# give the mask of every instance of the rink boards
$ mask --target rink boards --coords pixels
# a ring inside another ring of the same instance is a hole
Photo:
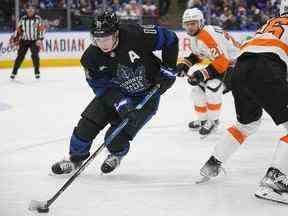
[[[80,58],[86,48],[90,45],[91,41],[90,37],[89,32],[48,32],[45,37],[41,51],[40,50],[41,67],[48,67],[71,66],[80,66]],[[8,68],[12,67],[17,53],[17,48],[9,45],[9,39],[11,35],[10,33],[2,33],[0,36],[0,68]],[[190,53],[190,40],[188,36],[182,31],[177,31],[176,33],[179,38],[179,57],[185,56]],[[238,42],[242,42],[253,35],[253,32],[229,32]],[[29,50],[28,52],[22,66],[25,67],[32,67],[31,55]],[[161,53],[156,53],[157,56]]]

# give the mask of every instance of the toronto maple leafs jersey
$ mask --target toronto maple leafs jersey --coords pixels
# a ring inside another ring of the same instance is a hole
[[[114,87],[119,89],[124,95],[131,96],[145,94],[145,92],[157,83],[160,78],[165,75],[161,74],[159,69],[161,65],[170,68],[175,68],[178,54],[178,40],[176,34],[162,27],[153,25],[145,26],[126,24],[124,24],[119,26],[119,42],[117,47],[110,53],[104,53],[96,46],[92,44],[85,51],[81,59],[81,63],[85,70],[86,76],[86,80],[97,96],[101,95],[109,88]],[[162,50],[162,61],[152,53],[156,50]]]

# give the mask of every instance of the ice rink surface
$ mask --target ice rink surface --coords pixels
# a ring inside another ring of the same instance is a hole
[[[288,206],[274,203],[254,198],[254,193],[270,162],[277,140],[285,133],[282,129],[275,126],[269,117],[265,115],[260,130],[226,163],[227,175],[202,185],[196,185],[195,181],[199,178],[199,169],[208,158],[215,144],[221,136],[225,127],[235,122],[235,115],[233,101],[230,93],[224,96],[224,105],[221,118],[221,125],[218,132],[203,140],[200,139],[197,133],[190,131],[187,127],[188,122],[193,119],[192,104],[189,95],[189,86],[183,78],[179,78],[173,87],[162,98],[158,113],[143,129],[134,140],[129,153],[120,166],[112,175],[101,175],[99,167],[108,152],[102,152],[93,162],[52,205],[49,213],[42,215],[61,216],[187,216],[241,216],[246,215],[261,216],[272,215],[283,216],[288,214]],[[0,151],[0,216],[19,216],[40,215],[27,210],[31,199],[44,200],[51,198],[70,176],[50,176],[50,168],[52,164],[67,155],[70,136],[80,117],[80,114],[93,97],[93,93],[86,83],[83,70],[77,68],[43,68],[41,80],[35,81],[32,69],[20,69],[19,74],[15,81],[9,81],[10,70],[0,70],[0,132],[1,136]],[[93,151],[99,146],[103,138],[103,132],[94,140]]]

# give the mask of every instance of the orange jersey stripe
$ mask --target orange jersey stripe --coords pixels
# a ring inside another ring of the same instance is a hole
[[[218,73],[222,74],[226,71],[230,64],[230,61],[226,58],[224,54],[221,55],[216,59],[212,62],[212,66],[216,69]]]
[[[207,111],[207,107],[205,106],[200,106],[202,107],[198,106],[195,106],[194,108],[196,112],[202,113],[206,113]]]
[[[199,41],[200,40],[204,43],[205,43],[208,48],[215,49],[219,54],[220,55],[211,62],[211,63],[213,67],[217,70],[217,72],[221,74],[225,72],[229,66],[230,62],[229,59],[226,58],[224,54],[220,54],[217,44],[213,38],[207,31],[203,30],[198,34]]]
[[[245,141],[246,137],[245,135],[234,126],[231,127],[227,129],[230,134],[241,144]]]
[[[213,111],[217,111],[221,109],[221,105],[223,104],[219,103],[221,104],[213,104],[207,103],[207,107],[208,109]]]
[[[288,135],[285,136],[280,139],[280,140],[284,142],[288,143]]]
[[[257,38],[250,41],[249,41],[242,46],[241,49],[242,50],[247,47],[250,46],[273,46],[278,47],[285,51],[286,54],[288,54],[288,45],[281,41],[277,39],[261,39]]]

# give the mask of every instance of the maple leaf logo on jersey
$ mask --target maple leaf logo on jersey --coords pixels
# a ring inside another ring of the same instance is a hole
[[[124,88],[128,92],[133,94],[133,93],[142,91],[148,89],[150,86],[145,74],[145,68],[142,64],[134,69],[130,67],[122,65],[119,65],[117,71],[117,76],[113,81],[120,85],[120,87]]]

